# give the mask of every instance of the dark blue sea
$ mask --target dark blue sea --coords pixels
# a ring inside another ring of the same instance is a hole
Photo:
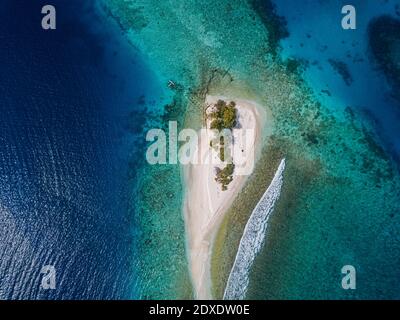
[[[93,1],[65,0],[51,0],[57,11],[57,30],[45,30],[41,28],[41,8],[49,1],[3,0],[0,7],[0,256],[0,299],[104,299],[127,298],[134,296],[136,282],[134,241],[136,233],[132,217],[136,214],[131,204],[130,191],[134,186],[143,158],[142,132],[147,110],[143,101],[145,96],[156,89],[153,76],[135,49],[127,42],[118,26]],[[41,289],[41,268],[46,265],[53,265],[56,271],[56,290]]]

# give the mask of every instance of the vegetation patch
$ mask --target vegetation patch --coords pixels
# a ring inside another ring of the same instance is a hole
[[[208,116],[211,122],[210,125],[210,129],[215,129],[220,132],[223,130],[232,130],[236,126],[237,122],[237,112],[236,103],[232,101],[228,103],[222,100],[218,100],[216,104],[213,107],[213,109]],[[215,180],[220,183],[223,191],[227,190],[227,187],[232,180],[233,180],[234,164],[228,163],[223,169],[219,168],[216,169],[217,173]],[[222,162],[228,160],[228,149],[229,145],[222,135],[215,141],[210,141],[210,146],[216,148],[219,152],[219,157]]]

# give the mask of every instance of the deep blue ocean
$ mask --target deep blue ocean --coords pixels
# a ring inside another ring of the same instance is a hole
[[[44,31],[41,27],[41,8],[49,1],[4,0],[0,7],[0,184],[0,299],[99,299],[128,298],[135,295],[135,229],[131,222],[135,207],[130,205],[130,190],[134,186],[144,153],[142,132],[147,112],[143,99],[150,92],[157,96],[157,83],[137,51],[126,41],[117,25],[90,1],[70,0],[51,0],[57,11],[57,29]],[[56,290],[43,290],[40,285],[42,280],[41,267],[52,264],[56,270]]]

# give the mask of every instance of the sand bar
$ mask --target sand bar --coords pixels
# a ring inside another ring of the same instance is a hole
[[[188,256],[193,285],[197,299],[212,299],[211,291],[210,260],[213,240],[226,211],[231,205],[237,195],[243,187],[248,175],[233,175],[233,180],[226,191],[221,191],[221,185],[215,181],[216,171],[216,164],[200,160],[198,164],[191,164],[183,166],[186,188],[186,192],[183,210],[184,214],[187,237]],[[206,105],[214,104],[219,99],[229,102],[236,101],[238,126],[243,129],[254,129],[254,138],[251,147],[256,155],[259,150],[261,139],[261,131],[265,122],[265,116],[263,108],[253,101],[227,98],[220,96],[207,96]],[[200,158],[210,157],[211,150],[209,136],[199,133],[199,154]]]

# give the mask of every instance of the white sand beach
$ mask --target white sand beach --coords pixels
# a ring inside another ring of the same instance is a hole
[[[210,262],[213,241],[224,215],[244,185],[248,175],[239,175],[233,174],[233,180],[226,191],[222,191],[220,184],[215,181],[216,173],[216,165],[211,163],[205,163],[201,160],[198,164],[191,164],[183,166],[186,188],[186,195],[183,209],[187,236],[188,255],[193,285],[197,299],[212,299],[211,291]],[[238,126],[242,129],[254,129],[254,137],[250,147],[254,150],[245,154],[257,154],[261,140],[261,131],[265,123],[265,110],[253,101],[227,98],[220,96],[207,96],[206,105],[214,104],[220,99],[228,102],[232,101],[236,102]],[[209,136],[204,134],[199,135],[200,155],[202,160],[210,156],[211,149]],[[256,161],[250,155],[246,161]]]

